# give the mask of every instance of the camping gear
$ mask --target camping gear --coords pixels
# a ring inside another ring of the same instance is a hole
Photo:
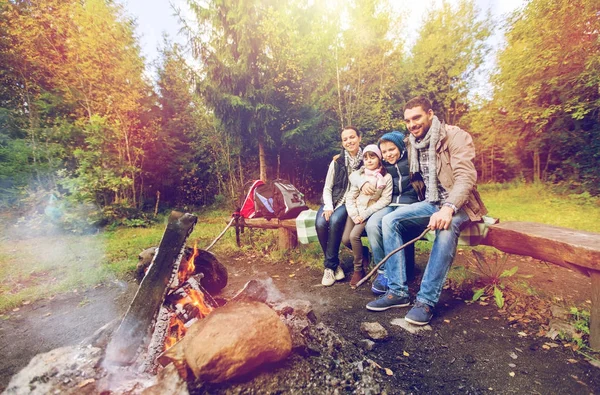
[[[263,217],[268,219],[272,218],[285,219],[296,218],[300,212],[308,209],[305,202],[303,194],[287,180],[278,179],[271,182],[264,183],[258,186],[254,190],[255,217]]]
[[[255,209],[255,189],[260,186],[266,184],[261,180],[255,180],[249,188],[245,198],[238,213],[240,217],[247,218],[254,218],[256,214]]]

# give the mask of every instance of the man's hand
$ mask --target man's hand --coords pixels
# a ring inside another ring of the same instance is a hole
[[[333,212],[332,210],[324,210],[322,214],[326,221],[329,222],[329,220]]]
[[[429,228],[433,230],[442,229],[446,230],[449,228],[454,212],[453,208],[446,206],[442,206],[442,208],[437,212],[433,214],[430,218],[429,224]]]
[[[374,195],[377,190],[376,186],[371,185],[369,182],[365,182],[365,183],[361,188],[361,192],[366,195]]]

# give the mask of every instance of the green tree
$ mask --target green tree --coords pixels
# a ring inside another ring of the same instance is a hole
[[[507,34],[507,45],[498,57],[499,71],[494,80],[495,88],[494,105],[504,111],[502,121],[520,143],[513,153],[525,168],[531,170],[532,180],[568,180],[582,182],[587,188],[597,192],[600,142],[600,127],[598,119],[598,109],[600,105],[600,21],[598,17],[600,5],[593,0],[557,1],[531,0],[525,8],[512,16]]]
[[[489,51],[486,41],[491,34],[492,24],[490,16],[482,16],[476,6],[474,0],[461,0],[454,8],[449,2],[443,1],[440,8],[431,10],[425,17],[424,22],[419,31],[419,36],[411,52],[411,57],[406,70],[411,86],[411,96],[422,95],[428,97],[432,102],[437,112],[447,123],[456,124],[468,110],[469,104],[468,93],[474,82],[474,77]]]

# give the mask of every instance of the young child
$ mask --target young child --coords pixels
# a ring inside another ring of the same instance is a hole
[[[374,213],[390,204],[393,190],[391,175],[386,173],[385,169],[382,165],[382,153],[376,144],[370,144],[363,151],[363,159],[364,165],[356,172],[376,188],[376,193],[369,195],[363,194],[357,186],[352,185],[346,197],[346,206],[348,217],[342,238],[342,242],[347,246],[352,249],[354,257],[354,271],[349,285],[354,288],[357,284],[366,274],[370,259],[369,260],[368,248],[362,246],[361,236],[365,228],[367,219]]]

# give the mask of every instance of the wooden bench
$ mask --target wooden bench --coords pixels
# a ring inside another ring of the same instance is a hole
[[[590,323],[590,347],[596,350],[600,350],[600,234],[529,222],[509,221],[488,226],[488,232],[481,244],[490,246],[507,253],[526,256],[555,264],[578,271],[591,278],[592,292],[592,301]],[[239,233],[241,227],[268,229],[277,229],[279,233],[279,241],[278,245],[281,250],[296,248],[298,241],[295,220],[291,219],[284,220],[256,218],[254,219],[240,219],[240,224],[236,228],[236,238],[239,246]]]
[[[264,218],[257,218],[247,219],[240,217],[237,220],[235,225],[236,229],[236,241],[239,248],[240,246],[240,241],[239,234],[243,232],[244,228],[273,229],[278,229],[278,248],[281,250],[287,250],[296,248],[298,244],[298,239],[296,229],[296,219],[289,219],[281,220],[274,218],[268,220]]]

